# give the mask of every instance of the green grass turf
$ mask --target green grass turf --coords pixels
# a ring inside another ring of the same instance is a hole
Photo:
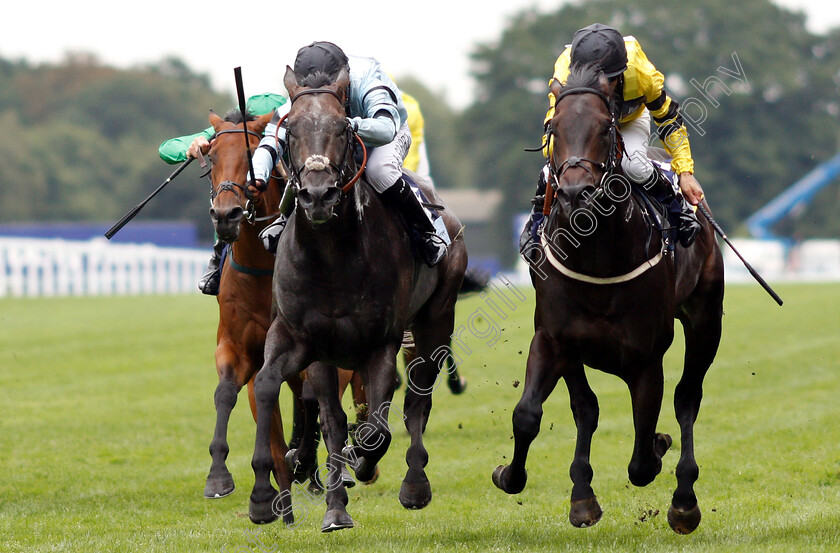
[[[217,311],[215,301],[202,296],[179,296],[0,300],[0,551],[228,552],[265,551],[710,551],[840,551],[840,313],[840,284],[776,286],[786,303],[781,309],[757,286],[731,286],[727,291],[724,339],[705,386],[705,397],[695,432],[700,475],[696,488],[704,518],[697,532],[685,537],[670,531],[665,516],[675,484],[673,472],[680,448],[672,404],[673,390],[681,371],[682,339],[678,336],[666,359],[666,387],[659,429],[675,436],[674,450],[665,455],[662,474],[646,489],[630,486],[626,473],[633,442],[629,395],[623,381],[591,370],[589,378],[601,405],[600,425],[593,442],[594,488],[605,513],[594,528],[576,529],[568,524],[571,464],[575,432],[563,383],[546,402],[542,429],[530,452],[528,485],[522,495],[508,496],[491,485],[490,472],[512,454],[511,412],[521,394],[525,360],[532,331],[533,294],[528,286],[519,287],[528,297],[500,318],[477,295],[459,303],[458,325],[472,321],[477,334],[488,328],[487,314],[499,321],[498,342],[488,346],[491,336],[461,335],[472,353],[462,357],[462,373],[470,380],[466,394],[453,397],[443,384],[437,391],[425,440],[431,457],[427,470],[435,496],[423,511],[404,511],[397,499],[408,438],[396,419],[390,422],[398,429],[375,486],[351,488],[348,509],[358,526],[328,535],[319,532],[324,506],[296,495],[298,526],[252,526],[245,513],[253,476],[250,465],[255,427],[243,392],[231,420],[229,466],[238,485],[233,495],[220,500],[204,500],[202,493],[210,459],[207,451],[214,423],[213,393],[217,381],[213,365]]]

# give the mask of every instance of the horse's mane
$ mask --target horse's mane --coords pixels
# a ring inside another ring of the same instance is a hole
[[[239,108],[233,108],[225,114],[224,121],[229,122],[235,124],[239,124],[245,121],[249,122],[254,120],[257,116],[253,114],[246,108],[244,115]]]
[[[581,65],[577,64],[570,67],[570,72],[565,83],[562,83],[559,92],[561,95],[564,91],[576,88],[585,88],[597,90],[603,92],[602,83],[603,72],[596,63]],[[612,113],[616,113],[616,97],[614,96],[609,98],[610,110]],[[616,94],[618,94],[619,88],[616,88]]]
[[[597,90],[601,90],[601,86],[600,81],[602,73],[597,64],[589,64],[581,65],[577,64],[570,67],[570,72],[565,83],[561,85],[561,92],[574,88],[593,88]]]
[[[317,88],[334,84],[335,78],[331,77],[328,73],[317,71],[307,75],[295,75],[298,85],[309,88]]]

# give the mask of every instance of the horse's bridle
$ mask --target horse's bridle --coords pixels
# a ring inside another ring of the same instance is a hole
[[[340,167],[324,156],[319,156],[327,161],[326,165],[333,169],[337,176],[334,186],[341,189],[342,194],[348,193],[359,179],[364,171],[367,161],[367,150],[362,140],[348,122],[346,130],[347,138],[345,150]],[[295,165],[291,153],[291,141],[292,133],[287,128],[287,145],[289,152],[289,166],[287,171],[290,176],[290,184],[298,188],[302,182],[302,175],[299,167]],[[333,90],[326,88],[311,88],[301,90],[290,99],[291,104],[300,97],[304,95],[326,93],[331,95],[343,106],[342,98]],[[363,153],[363,159],[361,165],[355,173],[348,173],[353,155],[354,138],[361,148]],[[277,125],[277,131],[290,113],[286,113]],[[319,170],[304,166],[304,175],[308,171]],[[344,179],[349,179],[344,185],[340,184]]]
[[[560,101],[567,96],[579,94],[594,94],[602,100],[607,108],[611,118],[609,131],[610,139],[610,146],[607,160],[602,162],[576,156],[571,156],[562,162],[559,166],[555,166],[553,154],[549,156],[549,168],[553,181],[552,185],[560,188],[559,180],[565,171],[572,167],[582,167],[592,178],[597,187],[601,188],[610,175],[614,174],[618,168],[623,149],[617,127],[618,127],[612,102],[606,93],[595,88],[587,87],[574,87],[562,91],[557,97],[554,104],[555,110]],[[546,144],[550,144],[554,134],[552,129],[548,129],[546,133]],[[599,169],[604,173],[599,181],[596,177],[591,167]]]
[[[276,218],[279,214],[277,213],[261,217],[256,217],[256,211],[254,208],[253,195],[249,190],[247,186],[234,181],[228,180],[221,182],[217,188],[214,187],[211,178],[211,187],[210,194],[211,202],[215,201],[216,197],[224,192],[231,192],[241,201],[241,197],[237,189],[241,190],[246,197],[245,212],[245,217],[248,222],[252,224]],[[223,134],[246,134],[256,137],[259,141],[263,137],[257,133],[250,130],[234,128],[219,131],[214,134],[210,141],[211,142],[219,136]],[[206,173],[209,176],[212,169]]]

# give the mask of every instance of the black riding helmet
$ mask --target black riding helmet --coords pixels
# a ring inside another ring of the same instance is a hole
[[[571,48],[571,65],[580,65],[597,64],[607,78],[612,78],[621,74],[626,70],[628,58],[623,36],[615,29],[599,23],[595,23],[575,32]]]
[[[348,67],[349,63],[348,58],[341,48],[331,42],[321,41],[317,41],[303,47],[298,52],[294,64],[294,71],[296,75],[303,77],[317,72],[321,72],[325,73],[331,77],[336,77],[342,68]]]

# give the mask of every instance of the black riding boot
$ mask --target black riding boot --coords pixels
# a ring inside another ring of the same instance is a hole
[[[277,247],[281,233],[282,233],[295,206],[296,191],[297,189],[287,184],[279,206],[279,216],[258,234],[266,250],[273,254],[276,254]]]
[[[221,272],[219,267],[222,253],[226,245],[225,243],[217,238],[213,248],[213,253],[208,264],[207,269],[198,282],[198,288],[203,294],[215,296],[219,294],[219,288]]]
[[[671,181],[665,176],[659,168],[654,165],[654,171],[649,181],[642,186],[655,197],[667,208],[672,219],[677,219],[677,237],[681,245],[687,248],[692,244],[701,226],[692,207],[675,188]]]
[[[531,245],[537,242],[537,232],[544,219],[543,208],[546,190],[545,169],[540,173],[534,198],[531,200],[532,208],[519,239],[519,250],[520,254],[527,256],[531,249]]]
[[[393,186],[381,193],[381,197],[389,204],[394,205],[402,215],[409,227],[417,231],[420,237],[418,248],[418,256],[429,268],[435,265],[447,254],[447,247],[441,238],[436,235],[435,228],[408,183],[401,178]]]

